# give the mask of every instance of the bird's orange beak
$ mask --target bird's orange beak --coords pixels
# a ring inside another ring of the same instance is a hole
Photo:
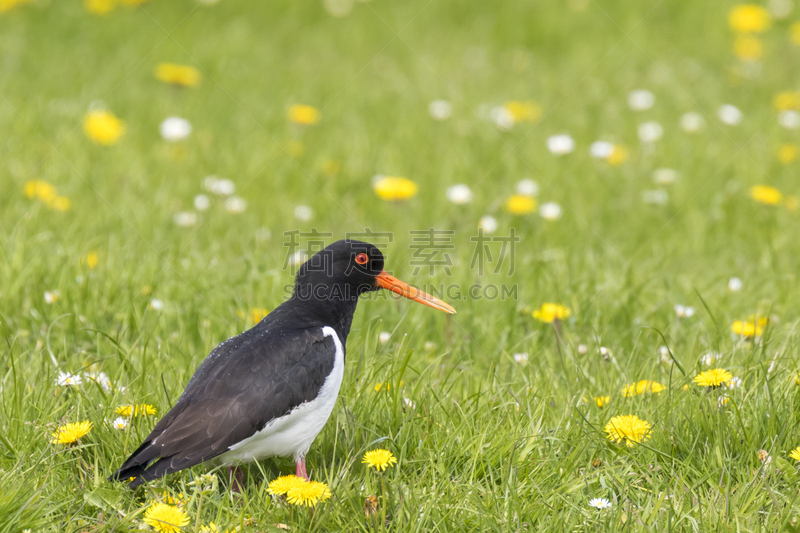
[[[448,304],[416,288],[409,285],[389,274],[384,269],[376,278],[376,286],[386,289],[417,302],[441,311],[451,314],[455,314],[456,310]]]

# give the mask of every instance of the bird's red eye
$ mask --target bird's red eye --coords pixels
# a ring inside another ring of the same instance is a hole
[[[367,263],[369,259],[366,253],[360,253],[356,255],[355,260],[359,265],[363,265]]]

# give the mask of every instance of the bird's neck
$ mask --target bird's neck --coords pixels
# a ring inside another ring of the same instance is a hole
[[[332,327],[344,342],[349,333],[358,301],[358,295],[344,290],[334,285],[314,286],[306,287],[298,285],[291,299],[287,302],[294,312],[300,315],[302,320],[321,327],[328,326]]]

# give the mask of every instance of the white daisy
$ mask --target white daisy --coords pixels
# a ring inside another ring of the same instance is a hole
[[[203,194],[198,194],[200,195],[196,195],[193,202],[195,207],[198,211],[204,211],[210,207],[210,201],[209,197]]]
[[[608,499],[602,498],[594,498],[589,501],[589,506],[593,507],[596,509],[601,510],[609,508],[613,505],[611,503]]]
[[[584,355],[588,352],[588,348],[587,345],[583,344],[579,344],[577,348],[577,350],[578,354],[583,355]]]
[[[671,364],[673,361],[670,355],[669,348],[666,346],[659,346],[659,359],[662,364]]]
[[[702,363],[707,366],[712,366],[721,359],[722,355],[718,353],[714,352],[709,352],[705,354],[701,357]]]
[[[158,299],[152,299],[150,302],[149,307],[154,310],[159,311],[163,310],[164,308],[164,303],[162,300]]]
[[[667,185],[672,184],[676,181],[678,177],[678,173],[676,170],[669,168],[660,168],[653,171],[653,178],[656,183],[663,185]]]
[[[690,306],[686,306],[679,304],[674,305],[674,310],[678,318],[688,318],[692,317],[695,313],[694,308]]]
[[[703,129],[705,125],[705,120],[701,114],[694,112],[687,112],[681,116],[680,120],[681,128],[688,133],[694,133]]]
[[[52,291],[45,291],[44,294],[44,299],[46,303],[51,304],[55,303],[59,298],[60,297],[60,293],[57,289]]]
[[[234,194],[235,190],[235,185],[232,180],[216,177],[218,176],[211,175],[204,178],[203,183],[204,188],[210,192],[218,195],[227,196]]]
[[[304,205],[297,205],[294,210],[294,217],[300,221],[310,221],[313,217],[314,212],[312,208],[308,206]]]
[[[117,417],[112,423],[112,427],[115,429],[120,430],[126,430],[129,424],[129,420],[127,418],[121,417]]]
[[[450,187],[446,190],[446,195],[449,201],[455,204],[460,205],[468,203],[472,201],[472,193],[469,187],[464,184],[457,184]]]
[[[530,179],[523,179],[518,182],[516,186],[516,190],[518,194],[525,196],[535,196],[539,193],[539,188],[538,184],[534,181]]]
[[[739,124],[742,120],[743,116],[742,112],[736,107],[730,104],[726,104],[721,106],[718,110],[718,117],[724,124],[729,125],[735,125]]]
[[[180,212],[173,215],[173,220],[175,224],[181,227],[191,227],[196,225],[198,220],[197,214],[193,212]]]
[[[522,352],[524,353],[517,353],[513,354],[513,357],[516,363],[523,364],[528,362],[528,357],[529,357],[527,352]]]
[[[227,199],[225,203],[225,208],[227,212],[234,213],[240,213],[246,210],[247,206],[247,202],[243,199],[236,196],[234,196]]]
[[[438,346],[435,342],[430,341],[426,341],[424,345],[424,349],[427,351],[431,351],[435,350]]]
[[[98,372],[100,373],[92,372],[83,373],[88,380],[93,381],[99,384],[103,389],[107,391],[111,390],[111,380],[105,372]]]
[[[169,117],[161,123],[159,128],[161,136],[169,142],[174,142],[182,140],[189,136],[192,130],[191,124],[188,120],[178,117]]]
[[[391,333],[383,331],[379,333],[379,339],[380,343],[384,344],[388,342],[389,341],[391,337]]]
[[[571,136],[567,134],[559,134],[549,137],[547,140],[547,147],[549,151],[555,155],[564,155],[572,152],[575,147],[575,142]]]
[[[498,227],[498,223],[496,219],[492,216],[486,215],[481,218],[479,222],[479,228],[482,228],[488,235],[496,231]]]
[[[428,107],[428,111],[432,118],[438,121],[446,120],[452,113],[452,104],[446,100],[440,99],[431,101]]]
[[[550,221],[554,221],[560,219],[562,214],[562,210],[559,204],[552,202],[548,202],[541,205],[539,211],[540,215],[546,220]]]
[[[613,152],[614,148],[614,144],[606,141],[594,141],[590,146],[590,152],[593,157],[601,159],[605,159],[611,156]]]
[[[732,292],[736,292],[740,291],[743,287],[743,283],[741,279],[737,277],[730,277],[728,284],[728,290]]]
[[[638,90],[631,91],[628,96],[628,104],[629,108],[635,111],[644,111],[652,108],[655,102],[655,97],[653,93],[647,90],[640,89]]]
[[[790,0],[768,0],[767,7],[773,17],[779,20],[785,18],[790,15],[794,8],[794,3]]]
[[[514,117],[505,107],[501,106],[493,107],[489,114],[490,119],[494,122],[497,127],[502,130],[509,130],[513,128],[514,124]]]
[[[742,383],[742,379],[738,377],[733,377],[727,385],[727,388],[730,389],[741,387]]]
[[[637,131],[640,140],[645,143],[653,143],[659,141],[663,135],[663,128],[657,121],[650,121],[640,124]]]
[[[778,123],[783,127],[787,129],[796,129],[800,128],[800,112],[792,110],[786,110],[778,113]]]
[[[81,376],[77,374],[73,374],[66,372],[62,372],[60,371],[57,377],[56,381],[56,385],[61,386],[77,386],[82,384],[82,380]]]

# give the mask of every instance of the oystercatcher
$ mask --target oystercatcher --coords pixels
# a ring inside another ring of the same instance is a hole
[[[343,379],[346,341],[360,294],[386,289],[439,310],[456,313],[450,305],[402,282],[384,271],[384,256],[375,245],[355,240],[339,240],[312,256],[298,271],[292,296],[251,329],[224,342],[214,349],[196,371],[175,406],[158,422],[153,430],[110,479],[130,481],[131,487],[204,462],[212,461],[228,465],[233,470],[238,464],[272,456],[294,456],[297,476],[308,479],[304,457],[331,414]]]

